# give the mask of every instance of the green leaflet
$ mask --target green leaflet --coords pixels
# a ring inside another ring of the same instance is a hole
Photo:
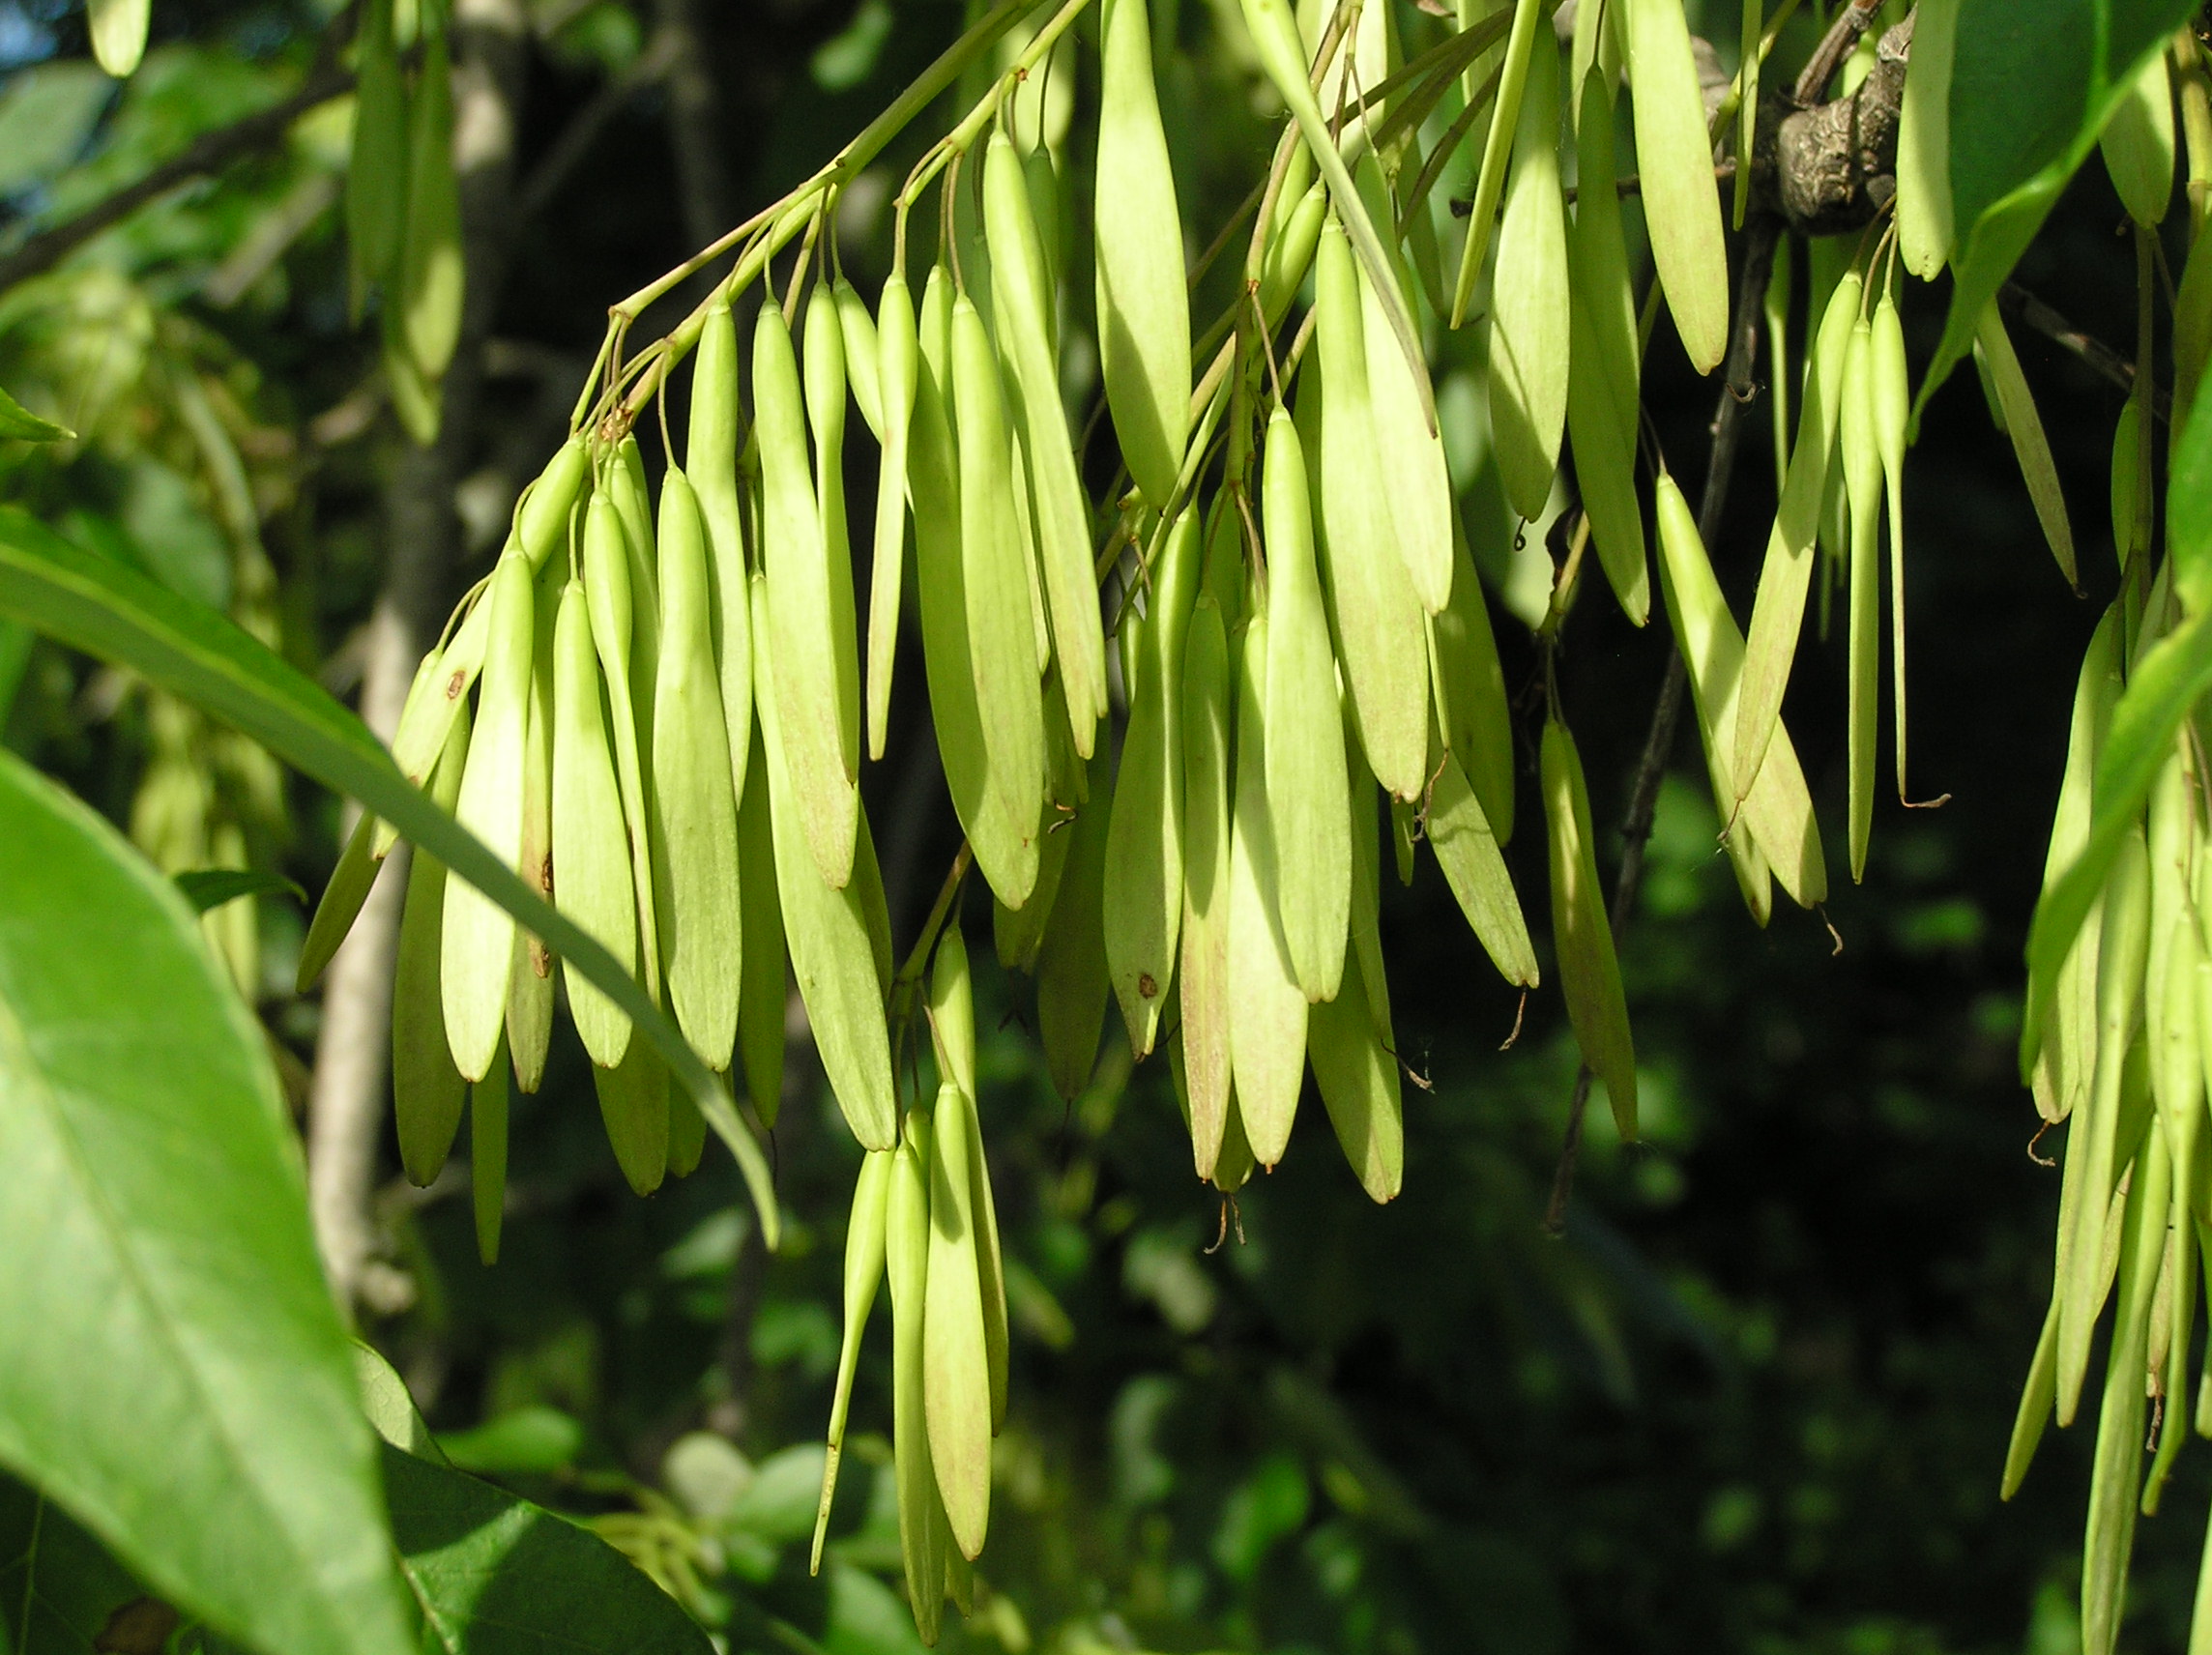
[[[455,812],[456,819],[509,868],[516,867],[521,852],[535,600],[528,562],[515,550],[502,555],[483,601],[491,611],[480,700]],[[480,1080],[489,1068],[502,1032],[509,976],[518,941],[514,918],[463,880],[448,882],[441,951],[441,983],[447,1029],[456,1065],[468,1080]]]
[[[1740,798],[1755,779],[1779,722],[1782,699],[1795,653],[1812,576],[1819,523],[1836,440],[1846,357],[1864,283],[1855,270],[1845,272],[1826,303],[1807,371],[1797,433],[1762,566],[1747,640],[1731,770]]]
[[[556,629],[552,837],[559,907],[628,970],[635,968],[637,916],[626,825],[608,741],[598,667],[582,582],[571,579],[564,589]],[[620,1062],[631,1040],[632,1027],[626,1015],[580,974],[567,973],[570,1012],[591,1060],[608,1068]]]
[[[1181,749],[1183,650],[1201,565],[1200,514],[1187,508],[1154,539],[1160,549],[1134,675],[1127,681],[1129,708],[1105,850],[1103,937],[1112,983],[1136,1057],[1148,1056],[1154,1044],[1174,974],[1184,897],[1184,761]]]
[[[1489,821],[1455,754],[1444,752],[1426,807],[1426,833],[1440,866],[1472,931],[1506,982],[1531,988],[1540,981],[1538,967],[1516,892]]]
[[[426,382],[437,382],[451,363],[460,335],[465,280],[458,188],[453,165],[453,102],[447,44],[443,30],[428,38],[409,110],[406,220],[399,251],[397,292],[408,357]]]
[[[706,528],[712,605],[712,639],[729,751],[733,798],[743,798],[750,744],[745,734],[752,721],[752,683],[750,598],[743,553],[743,506],[739,479],[740,377],[735,328],[726,304],[711,307],[703,324],[695,356],[684,471]]]
[[[953,302],[950,349],[957,432],[959,518],[967,637],[988,784],[998,795],[1012,831],[1023,837],[1033,836],[1045,791],[1045,735],[1030,604],[1029,550],[1015,516],[997,355],[975,306],[962,296]],[[1014,895],[1023,895],[1017,874]]]
[[[879,305],[878,343],[878,399],[882,424],[878,496],[875,507],[867,641],[866,729],[869,757],[880,760],[884,753],[900,619],[910,444],[919,363],[917,324],[905,277],[895,270],[884,282]]]
[[[75,433],[64,426],[30,412],[4,389],[0,387],[0,439],[36,442],[69,441],[74,439]]]
[[[771,684],[791,713],[784,740],[798,819],[821,878],[835,889],[843,887],[851,874],[858,812],[857,769],[846,764],[837,616],[851,610],[850,569],[834,569],[811,472],[796,355],[780,310],[771,303],[760,309],[753,359],[754,408],[761,464],[763,566],[769,601],[754,611],[755,697]],[[765,658],[777,662],[772,679],[762,676],[758,663]],[[847,582],[842,605],[832,591],[840,571]]]
[[[523,787],[523,819],[517,870],[542,900],[553,902],[551,819],[555,622],[562,589],[552,580],[536,587]],[[554,1006],[553,954],[540,939],[523,930],[518,935],[509,980],[505,1023],[509,1055],[520,1090],[535,1094],[541,1081],[549,1044]]]
[[[1267,576],[1265,681],[1265,786],[1275,858],[1275,897],[1282,934],[1297,982],[1310,1002],[1333,1000],[1343,972],[1353,883],[1347,780],[1335,668],[1313,550],[1309,482],[1296,429],[1288,411],[1278,406],[1268,421],[1263,489]]]
[[[1554,934],[1564,1000],[1586,1062],[1606,1086],[1616,1126],[1625,1141],[1637,1138],[1637,1080],[1634,1055],[1616,957],[1596,871],[1590,811],[1579,754],[1567,728],[1555,716],[1547,721],[1542,740],[1541,769],[1548,825]]]
[[[1436,717],[1444,742],[1469,776],[1500,846],[1510,842],[1515,791],[1513,735],[1503,678],[1482,587],[1464,536],[1455,523],[1453,586],[1449,604],[1429,622],[1429,649]]]
[[[1569,238],[1570,339],[1565,413],[1581,492],[1602,568],[1631,623],[1644,624],[1649,608],[1648,559],[1635,476],[1640,410],[1638,390],[1640,371],[1637,323],[1618,198],[1614,191],[1600,189],[1580,193]],[[1604,75],[1594,73],[1582,84],[1577,139],[1578,166],[1585,177],[1606,179],[1615,173],[1612,102]]]
[[[1626,8],[1626,55],[1644,218],[1658,273],[1675,327],[1693,365],[1703,374],[1717,368],[1726,353],[1731,286],[1709,138],[1681,0],[1633,0]]]
[[[1808,790],[1787,729],[1777,731],[1748,794],[1733,779],[1734,742],[1744,644],[1714,575],[1693,517],[1671,475],[1662,471],[1655,488],[1663,598],[1686,665],[1716,803],[1724,823],[1736,818],[1725,839],[1755,917],[1763,922],[1767,910],[1766,872],[1776,875],[1793,901],[1808,908],[1824,899],[1826,889],[1823,853]]]
[[[412,1182],[426,1187],[444,1166],[459,1122],[466,1082],[454,1066],[446,1029],[439,972],[448,878],[443,863],[420,849],[411,856],[394,967],[392,1022],[392,1080],[395,1127],[403,1171]],[[466,708],[452,727],[430,781],[429,796],[440,808],[451,810],[458,797],[470,737]]]
[[[1109,981],[1103,920],[1105,857],[1115,781],[1109,753],[1102,746],[1088,765],[1089,799],[1067,820],[1051,830],[1067,838],[1066,860],[1036,955],[1038,1032],[1054,1086],[1063,1098],[1072,1100],[1086,1089],[1095,1068]]]
[[[2004,430],[2009,434],[2037,515],[2063,576],[2078,590],[2080,585],[2074,540],[2052,456],[2035,403],[1994,299],[1984,311],[1974,335],[1980,361],[1985,364],[2002,411]]]
[[[1183,878],[1179,983],[1180,1029],[1179,1050],[1198,1175],[1209,1176],[1219,1154],[1231,1105],[1230,1004],[1228,984],[1231,844],[1230,747],[1232,686],[1229,643],[1217,603],[1203,595],[1194,608],[1184,653],[1182,708],[1179,736],[1184,793]]]
[[[1557,39],[1549,29],[1538,29],[1529,59],[1529,79],[1520,106],[1510,183],[1498,234],[1498,256],[1493,282],[1488,381],[1495,453],[1509,504],[1523,519],[1540,518],[1552,489],[1569,395],[1570,287],[1565,220],[1558,174],[1559,72]]]
[[[885,1270],[887,1227],[895,1150],[866,1151],[852,1201],[843,1258],[843,1329],[827,1440],[824,1474],[810,1554],[809,1573],[818,1575],[837,1480],[851,1395],[861,1340]]]
[[[1100,11],[1100,95],[1093,192],[1097,215],[1095,279],[1103,377],[1117,435],[1133,479],[1155,510],[1167,508],[1189,436],[1190,329],[1181,222],[1154,83],[1148,0],[1103,0]]]
[[[971,1160],[976,1140],[970,1118],[975,1105],[957,1086],[946,1080],[937,1093],[928,1185],[928,1237],[923,1339],[924,1399],[931,1461],[952,1536],[962,1554],[972,1560],[981,1553],[987,1532],[990,1497],[991,1398]]]
[[[1339,656],[1349,682],[1363,746],[1379,779],[1396,798],[1414,798],[1424,789],[1428,693],[1425,654],[1405,646],[1419,628],[1422,607],[1396,549],[1393,512],[1374,458],[1379,439],[1368,395],[1368,358],[1360,317],[1356,265],[1340,228],[1325,227],[1317,256],[1317,375],[1312,369],[1300,375],[1296,410],[1305,450],[1318,452],[1316,513]]]
[[[756,656],[764,673],[755,690],[769,780],[776,881],[786,943],[825,1070],[850,1127],[864,1148],[888,1149],[896,1143],[896,1117],[888,1032],[871,932],[859,879],[835,889],[824,883],[808,850],[795,778],[786,756],[772,637],[768,628],[766,582],[757,580],[754,590]]]
[[[1303,1076],[1309,1002],[1296,978],[1278,913],[1277,846],[1266,781],[1268,747],[1266,696],[1269,652],[1267,616],[1259,612],[1248,621],[1240,652],[1236,718],[1236,776],[1229,870],[1228,1002],[1231,1061],[1237,1107],[1254,1158],[1272,1169],[1287,1147]]]
[[[1902,255],[1906,268],[1924,280],[1932,280],[1948,258],[1954,242],[1950,176],[1950,81],[1961,0],[1921,0],[1916,16],[1898,131],[1896,219]]]
[[[1021,440],[1029,473],[1034,535],[1055,654],[1061,671],[1077,751],[1089,757],[1097,720],[1108,711],[1104,644],[1092,558],[1089,507],[1070,442],[1049,320],[1054,304],[1019,157],[1003,133],[992,134],[984,163],[984,203],[993,272],[993,313],[1001,346],[1012,364]],[[955,364],[963,433],[969,419],[970,391],[958,372],[960,317],[956,313]]]
[[[658,543],[661,620],[653,731],[651,808],[662,877],[655,892],[669,1001],[682,1028],[711,1067],[729,1066],[739,1011],[742,944],[739,847],[729,740],[712,645],[713,599],[704,525],[684,474],[671,465],[662,483]]]

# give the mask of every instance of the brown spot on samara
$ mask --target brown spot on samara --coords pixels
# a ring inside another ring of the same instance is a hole
[[[1158,992],[1158,986],[1154,977],[1149,973],[1140,973],[1137,985],[1142,998],[1149,1000],[1156,996]]]

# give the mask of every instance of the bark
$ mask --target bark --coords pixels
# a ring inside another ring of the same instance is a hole
[[[436,639],[451,603],[462,536],[453,497],[477,443],[485,347],[511,247],[515,121],[524,73],[527,16],[523,0],[457,0],[452,20],[456,151],[468,286],[460,343],[445,383],[441,429],[429,447],[401,444],[384,493],[388,566],[364,642],[362,713],[372,729],[389,741],[418,661]],[[404,1303],[410,1284],[374,1257],[380,1244],[369,1207],[386,1108],[392,977],[403,890],[398,871],[387,868],[332,966],[318,1042],[308,1129],[310,1205],[327,1270],[340,1303],[389,1312]]]

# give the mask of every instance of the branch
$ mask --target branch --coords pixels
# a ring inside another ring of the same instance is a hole
[[[1708,547],[1717,541],[1748,407],[1757,397],[1752,373],[1762,317],[1761,305],[1780,227],[1772,218],[1762,218],[1752,229],[1737,288],[1734,333],[1711,432],[1712,446],[1699,510],[1699,533]],[[1624,847],[1610,908],[1610,924],[1616,949],[1624,940],[1641,884],[1659,792],[1677,733],[1686,688],[1686,667],[1678,648],[1673,648],[1651,717],[1622,828]],[[1593,1073],[1586,1062],[1578,1067],[1563,1144],[1543,1223],[1550,1234],[1561,1234],[1577,1167]]]
[[[2007,280],[1998,294],[2000,307],[2069,352],[2101,376],[2123,391],[2132,392],[2136,377],[2135,363],[2094,336],[2073,325],[2055,309],[2017,282]],[[2153,384],[2152,399],[2155,418],[2165,421],[2170,420],[2170,399],[2167,392]]]
[[[352,89],[354,73],[334,63],[318,63],[299,89],[278,102],[227,126],[201,134],[185,152],[70,219],[36,234],[14,252],[0,258],[0,292],[51,269],[76,247],[181,184],[199,176],[215,173],[233,161],[278,141],[303,113]]]
[[[519,194],[516,207],[517,216],[528,220],[543,210],[573,169],[587,154],[604,127],[633,96],[665,76],[676,62],[680,39],[665,29],[656,32],[643,52],[625,70],[602,84],[570,120],[531,171]]]

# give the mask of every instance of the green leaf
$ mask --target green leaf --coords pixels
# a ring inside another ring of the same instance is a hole
[[[406,779],[365,725],[297,670],[221,616],[185,600],[142,575],[72,547],[18,508],[0,507],[0,614],[11,614],[72,647],[129,667],[244,732],[317,781],[353,798],[508,911],[624,1009],[652,1041],[731,1149],[752,1194],[770,1250],[777,1243],[779,1217],[767,1162],[723,1086],[627,972],[599,944],[551,906],[489,850]]]
[[[2194,0],[1962,0],[1952,72],[1949,146],[1954,222],[1963,228],[1953,263],[1955,285],[1943,337],[1919,392],[1915,414],[1971,346],[1976,323],[2096,140],[2140,60],[2197,10]]]
[[[373,1478],[370,1435],[357,1406],[343,1337],[312,1243],[298,1148],[260,1031],[208,948],[184,898],[94,812],[11,756],[0,755],[0,1158],[10,1188],[0,1206],[0,1462],[41,1486],[161,1595],[266,1650],[288,1655],[392,1655],[406,1643]]]
[[[304,903],[306,895],[295,882],[266,869],[217,869],[184,871],[173,876],[174,883],[196,913],[205,914],[240,898],[267,894],[288,894]]]
[[[2061,965],[2104,885],[2119,847],[2141,815],[2157,774],[2170,754],[2182,722],[2197,700],[2212,688],[2212,612],[2196,616],[2151,647],[2136,666],[2114,710],[2092,783],[2093,814],[2089,835],[2076,858],[2037,904],[2027,944],[2028,992],[2022,1037],[2023,1077],[2031,1071],[2047,1006]]]
[[[51,179],[77,157],[113,94],[113,82],[93,64],[78,58],[30,66],[12,78],[0,100],[0,195],[14,195]]]
[[[353,1343],[353,1355],[363,1409],[376,1433],[393,1447],[435,1463],[444,1463],[445,1458],[420,1413],[403,1379],[379,1351],[357,1338]]]
[[[422,1648],[458,1655],[706,1655],[711,1647],[704,1633],[662,1589],[604,1541],[554,1514],[467,1475],[410,1456],[389,1445],[383,1450],[386,1483],[401,1567],[426,1623]]]
[[[71,440],[75,435],[66,427],[38,416],[22,406],[5,388],[0,388],[0,438],[41,442]]]
[[[530,1406],[510,1410],[473,1429],[440,1435],[436,1443],[450,1462],[463,1470],[493,1475],[545,1475],[571,1466],[582,1444],[583,1428],[571,1415],[547,1406]]]
[[[0,1477],[0,1639],[20,1655],[94,1655],[95,1650],[123,1647],[126,1632],[149,1632],[154,1648],[178,1618],[173,1609],[146,1595],[143,1587],[99,1542],[33,1488],[12,1478]],[[129,1648],[144,1649],[147,1642],[130,1640]]]

